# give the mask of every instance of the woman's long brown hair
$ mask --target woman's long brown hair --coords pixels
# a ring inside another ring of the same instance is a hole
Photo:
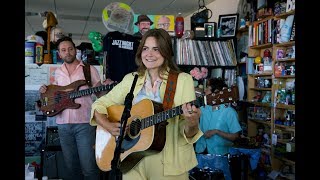
[[[149,29],[143,36],[137,50],[135,61],[138,66],[138,70],[137,71],[139,75],[139,76],[143,76],[145,72],[146,68],[142,61],[141,56],[142,51],[145,44],[146,39],[149,37],[153,37],[156,39],[160,54],[164,57],[164,62],[159,68],[159,77],[163,77],[162,75],[167,71],[167,67],[169,67],[170,71],[177,72],[181,72],[178,67],[174,61],[174,56],[172,43],[172,39],[168,33],[168,32],[162,29]]]

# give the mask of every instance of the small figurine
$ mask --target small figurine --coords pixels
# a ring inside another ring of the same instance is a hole
[[[264,133],[263,138],[263,144],[267,144],[268,146],[270,144],[270,140],[268,134],[266,133]]]
[[[265,95],[262,100],[263,103],[267,103],[271,102],[271,91],[267,91]]]
[[[261,92],[257,92],[257,95],[253,97],[253,101],[255,102],[259,102],[260,101],[262,97]]]

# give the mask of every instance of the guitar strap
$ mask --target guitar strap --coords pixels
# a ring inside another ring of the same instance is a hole
[[[163,102],[163,106],[164,110],[166,110],[172,108],[176,86],[177,82],[178,74],[177,72],[169,72],[168,80],[167,83],[164,98]]]
[[[91,87],[92,87],[91,79],[90,64],[84,62],[85,67],[84,65],[83,68],[83,70],[85,78],[86,81],[88,86]]]

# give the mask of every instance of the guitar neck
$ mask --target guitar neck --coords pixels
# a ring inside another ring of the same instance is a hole
[[[103,91],[108,91],[112,89],[116,84],[117,83],[114,83],[110,85],[104,85],[90,88],[77,91],[71,92],[69,93],[69,97],[72,98],[77,98],[83,96],[84,96],[95,93]]]
[[[182,114],[183,114],[182,105],[180,105],[171,109],[164,111],[161,112],[151,116],[147,117],[143,119],[141,119],[141,130],[149,127],[162,122],[166,120]],[[199,103],[196,99],[195,101],[188,102],[197,106],[199,106]]]
[[[233,86],[230,88],[223,88],[221,91],[215,92],[209,95],[200,95],[195,98],[197,99],[188,103],[190,103],[195,106],[200,107],[208,104],[211,105],[215,105],[233,102],[237,101],[239,99],[239,95],[238,91],[237,86]],[[171,109],[152,115],[152,116],[141,119],[141,129],[144,129],[154,125],[162,122],[166,120],[174,117],[183,113],[182,108],[182,104]]]

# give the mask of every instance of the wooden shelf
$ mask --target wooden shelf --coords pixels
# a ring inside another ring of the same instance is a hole
[[[270,121],[267,121],[255,119],[249,119],[249,118],[247,119],[253,122],[264,124],[269,125],[267,126],[271,126],[271,125]]]
[[[274,45],[270,43],[266,43],[266,44],[251,46],[249,47],[252,49],[259,49],[266,48],[270,48]]]
[[[288,139],[285,140],[281,139],[277,139],[277,143],[285,144],[289,142],[291,141]]]
[[[274,16],[275,19],[283,19],[290,15],[294,15],[295,14],[295,10],[294,10],[280,14]]]
[[[258,24],[262,22],[266,21],[273,18],[273,16],[272,15],[269,15],[262,17],[257,21],[255,21],[252,23],[250,24]]]
[[[277,105],[276,103],[276,108],[282,109],[295,110],[295,105],[288,105],[280,103],[278,103]]]
[[[269,88],[250,88],[251,90],[264,91],[271,91],[273,89]]]
[[[277,124],[275,124],[275,127],[278,128],[284,129],[288,131],[295,131],[295,126],[288,126]]]
[[[290,58],[288,59],[280,59],[274,60],[277,62],[291,62],[295,61],[295,58]]]
[[[291,41],[283,43],[274,44],[275,47],[287,47],[294,46],[295,45],[295,41]]]
[[[259,106],[267,107],[271,107],[271,103],[264,103],[260,102],[248,101],[249,103]]]
[[[274,78],[295,78],[295,75],[287,75],[283,76],[278,76]]]
[[[256,77],[267,76],[271,76],[272,74],[272,72],[268,72],[268,73],[255,74],[251,74],[251,76]]]

